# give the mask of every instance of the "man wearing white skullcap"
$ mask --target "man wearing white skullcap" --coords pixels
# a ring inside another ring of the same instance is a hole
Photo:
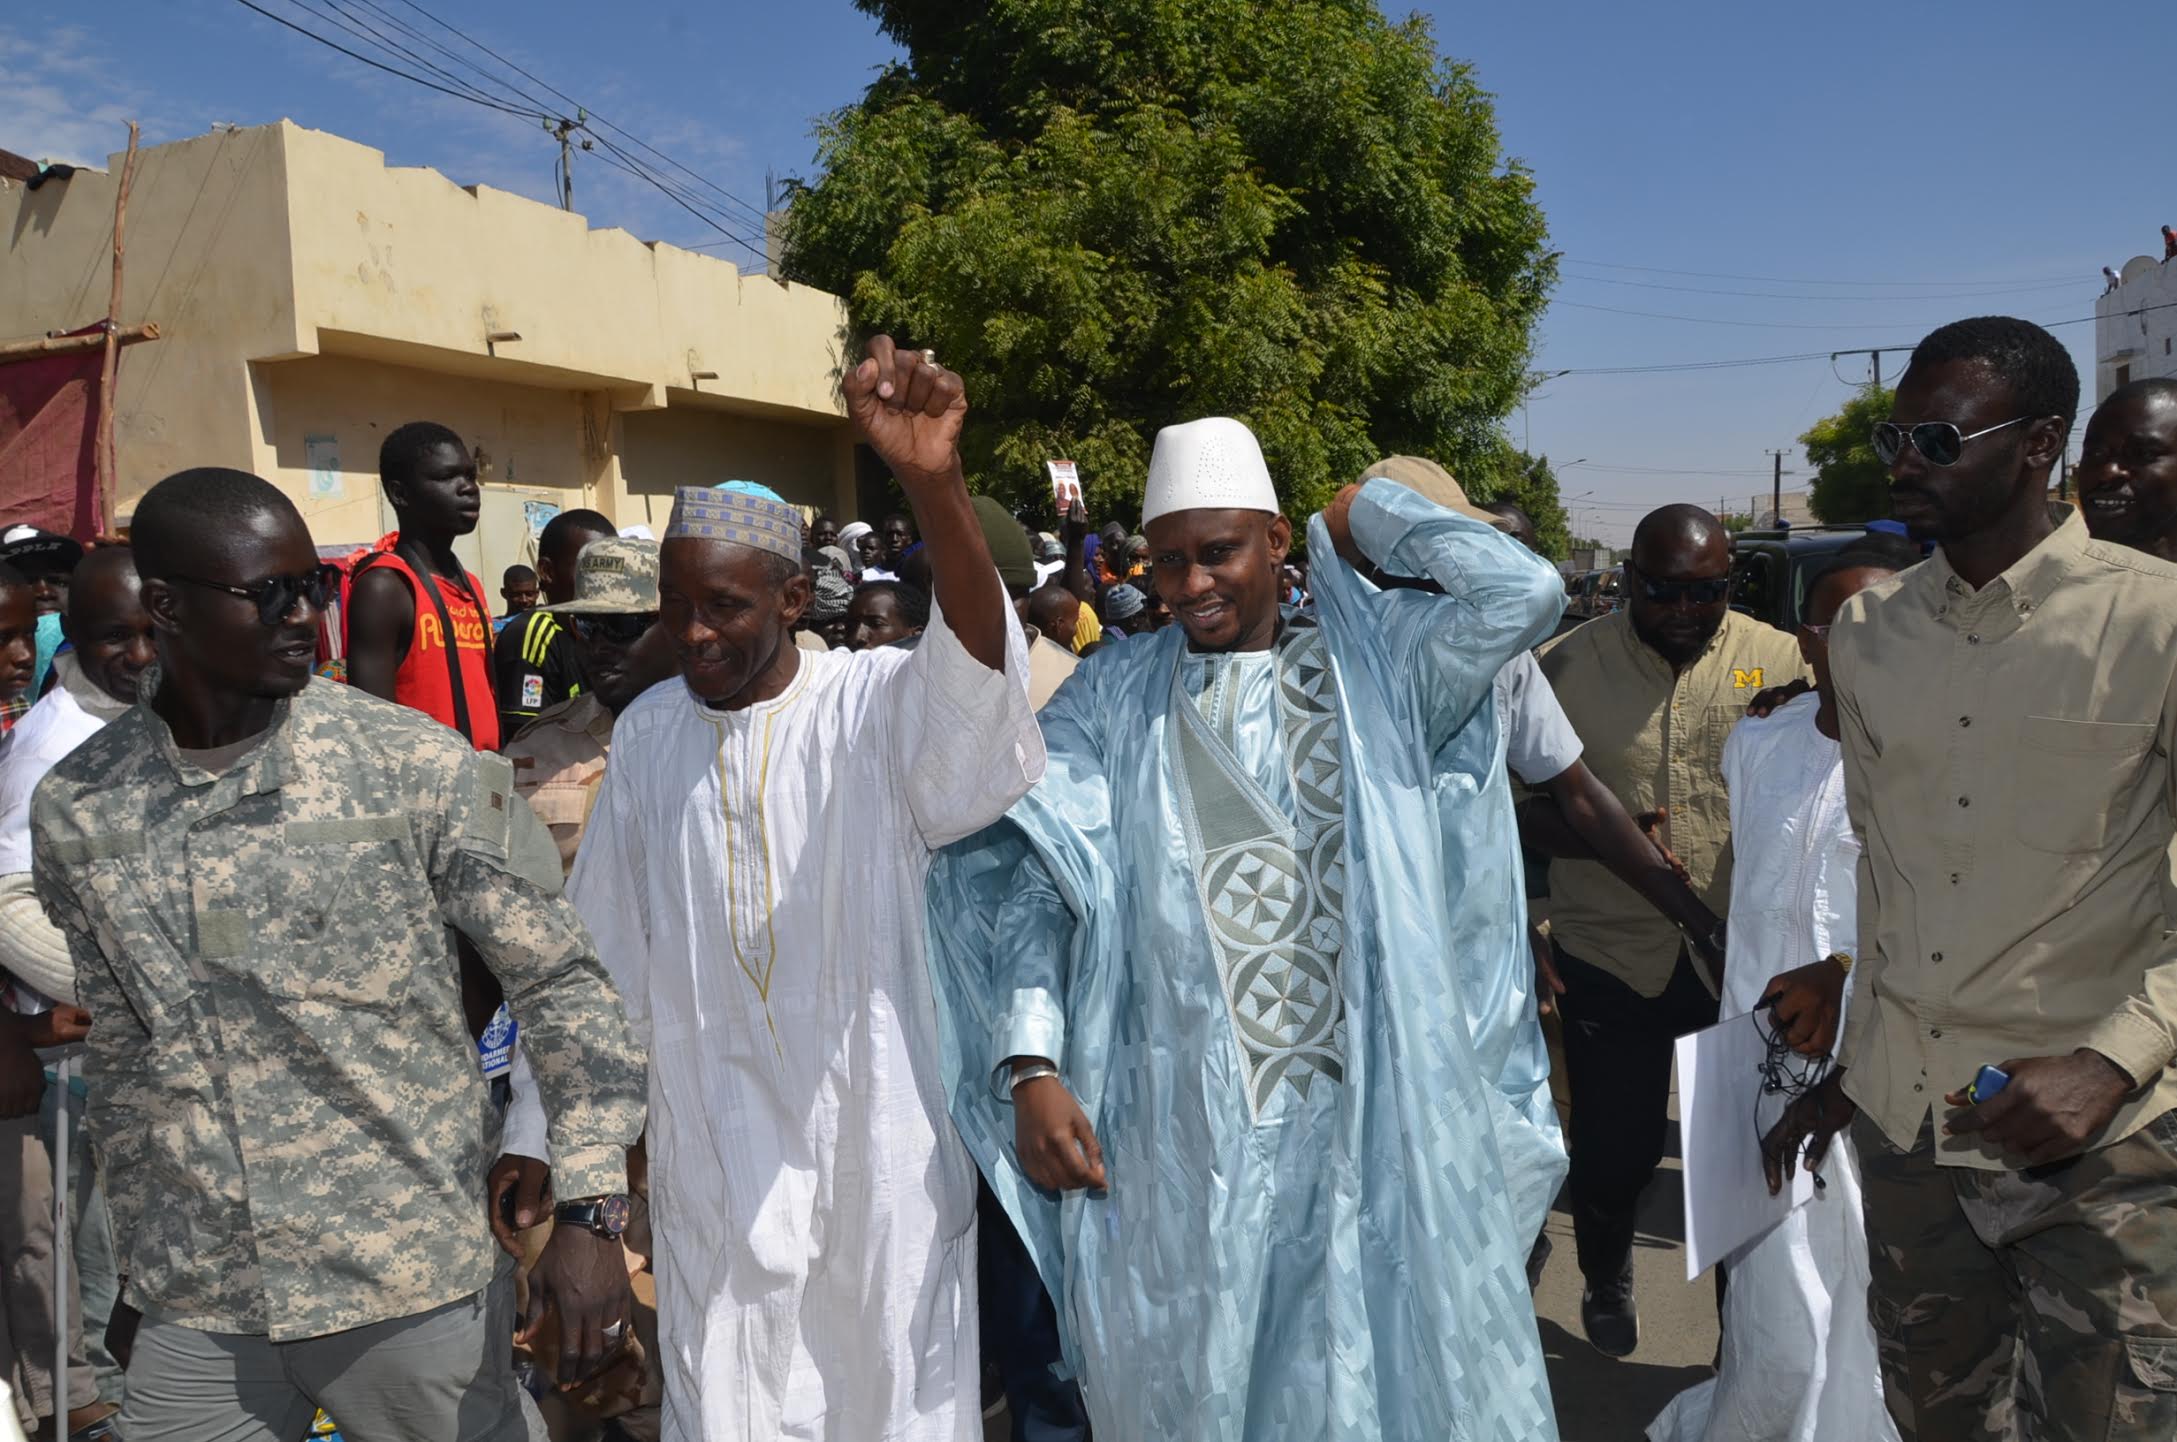
[[[659,624],[676,651],[681,679],[655,687],[626,708],[568,889],[651,1052],[649,1143],[666,1437],[687,1441],[957,1442],[980,1435],[974,1165],[946,1117],[923,937],[923,884],[933,850],[991,824],[1042,775],[1043,748],[1029,703],[1026,645],[965,488],[957,444],[967,405],[959,377],[880,335],[843,385],[851,418],[906,492],[932,564],[936,600],[918,648],[816,653],[796,648],[791,632],[811,602],[799,511],[759,484],[680,489],[660,551]]]
[[[1253,434],[1221,417],[1168,428],[1155,441],[1144,504],[1152,582],[1180,624],[1091,655],[1042,713],[1049,775],[1001,824],[943,854],[930,879],[930,941],[954,1117],[1050,1286],[1096,1436],[1200,1442],[1378,1442],[1385,1438],[1547,1438],[1556,1436],[1508,1173],[1528,1164],[1497,1145],[1504,1110],[1463,1025],[1430,763],[1434,751],[1488,706],[1494,675],[1555,625],[1564,593],[1553,569],[1491,526],[1383,479],[1348,487],[1310,526],[1315,612],[1280,607],[1280,573],[1292,536]]]

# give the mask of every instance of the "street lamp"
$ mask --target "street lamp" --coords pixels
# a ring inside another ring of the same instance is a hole
[[[1528,403],[1534,391],[1542,385],[1571,373],[1569,369],[1545,373],[1534,373],[1530,375],[1529,382],[1522,395],[1523,438],[1523,449],[1531,454],[1531,429],[1528,416]]]

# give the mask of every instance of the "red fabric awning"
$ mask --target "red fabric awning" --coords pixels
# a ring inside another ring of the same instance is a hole
[[[0,364],[0,528],[25,522],[84,541],[96,536],[102,515],[97,470],[98,392],[103,359],[102,347],[92,348]],[[101,333],[102,322],[75,334]]]

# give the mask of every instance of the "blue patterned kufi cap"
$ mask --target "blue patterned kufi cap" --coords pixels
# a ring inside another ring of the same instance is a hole
[[[693,538],[730,542],[750,546],[798,563],[802,560],[803,524],[799,511],[768,488],[748,482],[733,481],[717,487],[684,486],[676,488],[673,508],[664,539]]]

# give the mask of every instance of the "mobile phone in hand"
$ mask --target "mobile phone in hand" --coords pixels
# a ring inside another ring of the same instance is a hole
[[[2006,1087],[2010,1079],[2009,1074],[1994,1065],[1982,1065],[1966,1091],[1969,1101],[1976,1104],[1992,1099]]]

